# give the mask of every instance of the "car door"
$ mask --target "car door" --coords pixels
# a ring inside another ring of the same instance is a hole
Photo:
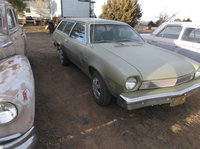
[[[71,32],[70,37],[68,41],[65,41],[65,46],[67,49],[67,54],[70,58],[72,62],[76,64],[77,66],[83,70],[85,70],[84,69],[86,65],[85,60],[86,62],[85,51],[86,47],[87,49],[86,38],[86,24],[77,22]]]
[[[182,30],[182,27],[181,26],[169,25],[167,26],[165,26],[161,31],[156,34],[155,33],[153,40],[149,43],[157,46],[158,46],[162,48],[164,48],[172,51],[176,51],[177,45],[176,47],[175,40],[177,40],[178,39],[180,34]]]
[[[19,26],[17,20],[16,14],[15,13],[11,7],[7,7],[6,9],[7,17],[8,31],[10,38],[13,42],[15,49],[15,53],[17,54],[24,55],[26,54],[25,45],[25,34]]]
[[[65,26],[67,25],[67,21],[63,20],[58,26],[55,31],[53,35],[53,39],[54,39],[56,44],[60,46],[64,43],[66,36],[66,34],[64,32]]]
[[[69,36],[71,32],[73,27],[74,27],[75,23],[76,22],[70,21],[69,20],[63,29],[62,34],[63,35],[58,35],[63,37],[61,38],[63,38],[61,42],[62,42],[61,44],[61,48],[70,60],[72,59],[72,53],[69,51],[72,51],[68,48],[70,48],[69,45],[69,38],[70,38]]]
[[[62,32],[62,37],[63,35],[62,39],[63,37],[62,41],[63,39],[62,43],[64,43],[61,45],[65,45],[63,44],[69,40],[69,34],[70,34],[72,29],[75,24],[75,22],[69,21],[68,21],[64,28]]]

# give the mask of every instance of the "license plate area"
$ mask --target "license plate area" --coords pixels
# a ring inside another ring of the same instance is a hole
[[[171,101],[170,106],[173,107],[180,105],[184,103],[185,103],[187,97],[185,96],[187,95],[181,95],[183,96],[176,97],[171,99]]]

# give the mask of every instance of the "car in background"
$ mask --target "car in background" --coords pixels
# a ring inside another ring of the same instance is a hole
[[[54,32],[53,35],[54,44],[59,51],[60,61],[62,65],[68,65],[71,61],[75,64],[87,75],[91,78],[91,85],[93,97],[97,104],[104,106],[109,105],[111,102],[112,96],[116,97],[119,105],[129,110],[135,109],[143,107],[170,103],[171,106],[175,106],[184,103],[187,97],[190,95],[200,87],[200,68],[199,63],[185,57],[146,43],[134,29],[125,23],[101,19],[83,18],[70,18],[66,19],[63,19]],[[76,85],[80,85],[78,81]]]
[[[148,43],[173,51],[188,57],[199,62],[200,62],[200,24],[196,24],[191,22],[167,22],[165,23],[164,23],[153,32],[154,33],[148,34],[141,34],[141,35]]]
[[[34,80],[32,70],[29,62],[26,56],[27,51],[26,46],[26,36],[22,29],[19,26],[15,12],[12,6],[8,2],[4,1],[0,1],[0,149],[14,148],[18,148],[29,149],[34,148],[37,138],[34,125],[35,107],[35,93]]]
[[[27,16],[26,19],[26,25],[36,25],[36,20],[31,16]]]

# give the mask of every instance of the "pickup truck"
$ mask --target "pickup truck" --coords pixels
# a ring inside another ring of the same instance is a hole
[[[26,56],[27,52],[26,43],[26,36],[22,29],[19,26],[17,19],[16,14],[11,4],[5,1],[0,0],[0,149],[14,148],[18,148],[29,149],[34,148],[37,140],[37,137],[34,125],[35,105],[35,94],[34,79],[31,67],[29,62]]]

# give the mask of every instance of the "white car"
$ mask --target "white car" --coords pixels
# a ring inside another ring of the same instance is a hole
[[[165,23],[164,23],[159,27],[152,33],[150,34],[141,34],[142,37],[149,43],[166,49],[179,53],[197,61],[200,62],[200,24],[196,24],[191,22],[167,22]]]

